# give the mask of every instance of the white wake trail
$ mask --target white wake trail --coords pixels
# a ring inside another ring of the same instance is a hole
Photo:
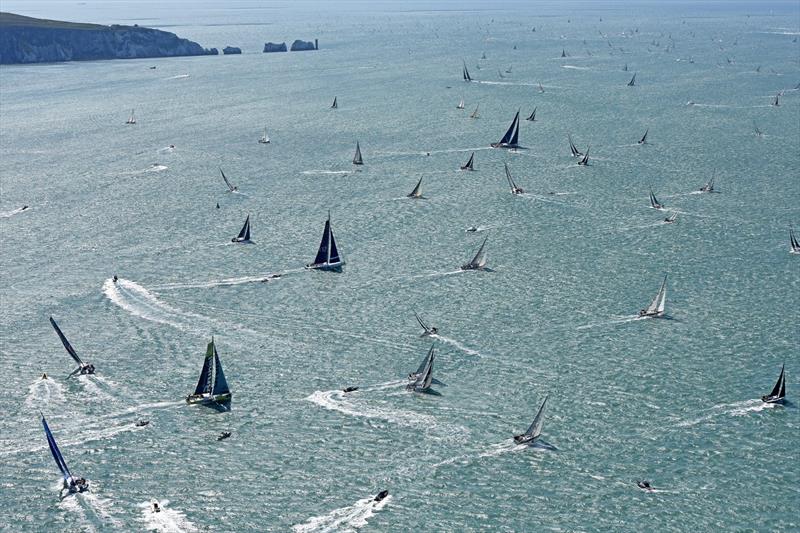
[[[388,504],[392,498],[391,494],[379,502],[375,502],[372,498],[360,499],[353,505],[334,510],[325,515],[310,518],[306,523],[293,526],[292,530],[296,533],[325,532],[339,532],[344,533],[353,532],[366,525],[369,518]]]

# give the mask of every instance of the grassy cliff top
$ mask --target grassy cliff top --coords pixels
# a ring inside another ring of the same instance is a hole
[[[108,26],[96,24],[79,23],[33,18],[6,12],[0,12],[0,28],[19,27],[28,27],[58,29],[87,30],[109,30],[117,28],[127,28],[124,26]]]

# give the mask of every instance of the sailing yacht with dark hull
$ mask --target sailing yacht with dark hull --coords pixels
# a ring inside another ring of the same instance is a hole
[[[649,131],[649,127],[645,132],[641,139],[638,142],[637,140],[637,144],[642,145],[647,144],[647,136]]]
[[[474,168],[474,157],[475,153],[473,151],[470,157],[466,163],[460,167],[460,170],[472,171],[476,170]]]
[[[338,107],[337,97],[335,95],[333,102],[330,107],[332,109],[337,109]]]
[[[667,275],[666,275],[658,292],[651,302],[646,308],[639,311],[639,317],[648,317],[659,318],[664,316],[665,307]]]
[[[628,83],[627,86],[631,87],[635,86],[636,73],[635,72],[633,76],[631,79]]]
[[[67,465],[44,416],[41,414],[41,418],[49,449],[62,475],[63,481],[63,489],[71,493],[83,492],[89,489],[89,484],[87,480],[83,478],[75,478],[71,473]]]
[[[520,187],[518,187],[510,173],[509,169],[506,163],[504,163],[506,177],[512,194],[515,195],[519,195],[524,194],[525,191]]]
[[[541,436],[544,419],[544,411],[548,397],[546,396],[539,409],[532,423],[526,431],[525,433],[513,436],[515,444],[532,444]]]
[[[55,321],[51,316],[49,319],[51,325],[54,329],[62,343],[65,349],[68,353],[79,366],[79,367],[70,374],[70,376],[77,374],[83,375],[95,373],[95,368],[93,364],[87,362],[83,362],[74,349]]]
[[[472,270],[484,270],[487,260],[485,249],[485,247],[488,237],[486,237],[475,255],[471,261],[461,266],[461,270],[465,271]]]
[[[479,115],[479,104],[477,104],[475,110],[470,114],[469,118],[475,119],[480,118]]]
[[[422,194],[421,190],[422,178],[420,178],[417,184],[413,190],[412,191],[412,192],[407,195],[408,198],[417,199],[425,199],[425,198]]]
[[[208,344],[204,362],[198,382],[193,393],[186,397],[186,402],[190,404],[210,405],[219,404],[228,404],[233,397],[226,380],[215,344],[213,336],[211,342]]]
[[[420,325],[425,331],[419,336],[424,337],[432,336],[438,334],[438,328],[427,325],[415,311],[415,316],[417,320]]]
[[[126,122],[126,124],[131,125],[135,125],[137,122],[133,108],[129,117]]]
[[[258,143],[263,144],[270,144],[270,139],[267,133],[267,129],[265,125],[263,136],[258,140]]]
[[[357,142],[356,150],[352,162],[355,165],[363,165],[363,160],[360,148],[360,145],[358,141]]]
[[[665,209],[664,208],[663,204],[662,204],[658,201],[651,188],[649,194],[650,207],[654,209],[661,210]]]
[[[713,176],[710,180],[699,189],[699,192],[706,193],[710,193],[717,192],[714,188],[714,178]]]
[[[800,254],[800,240],[799,242],[793,228],[790,227],[790,253],[795,254]]]
[[[469,82],[473,81],[467,69],[465,61],[463,63],[462,75],[463,81],[468,82]]]
[[[234,186],[228,179],[225,175],[221,168],[220,167],[220,172],[223,179],[228,189],[228,192],[238,192],[238,186]]]
[[[493,143],[492,142],[491,147],[496,148],[512,148],[510,149],[521,148],[518,143],[519,137],[519,117],[520,113],[519,109],[516,113],[512,122],[505,134],[499,142]]]
[[[572,157],[583,157],[584,154],[578,150],[576,146],[572,140],[570,134],[568,134],[568,139],[570,150]]]
[[[344,259],[340,256],[332,229],[330,215],[329,211],[318,251],[313,263],[306,265],[307,269],[337,272],[338,273],[342,272],[342,268],[345,264]]]
[[[785,363],[784,363],[777,381],[769,395],[766,395],[761,398],[764,403],[779,404],[784,404],[786,392],[785,389]]]
[[[587,146],[587,150],[581,159],[577,164],[580,166],[588,166],[589,160],[589,152],[590,146]]]
[[[535,107],[531,114],[526,118],[526,121],[531,121],[531,122],[536,120],[536,114],[537,108]]]
[[[425,359],[416,372],[409,375],[409,382],[406,386],[406,390],[422,393],[436,393],[431,389],[431,385],[435,382],[432,375],[435,353],[434,346],[431,347]]]
[[[248,244],[252,244],[251,238],[251,234],[250,215],[248,214],[242,228],[236,237],[232,238],[231,241],[235,243]]]

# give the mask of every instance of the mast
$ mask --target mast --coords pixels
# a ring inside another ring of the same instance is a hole
[[[638,142],[638,144],[646,144],[646,141],[649,130],[649,127],[645,132],[643,136]]]
[[[471,115],[470,114],[470,118],[478,118],[479,116],[478,114],[479,104],[477,104],[475,109]]]
[[[49,320],[52,326],[56,332],[64,347],[69,354],[79,365],[83,366],[83,362],[78,355],[55,321],[51,316]]]
[[[69,483],[72,478],[72,476],[66,464],[43,414],[42,416],[42,422],[49,448],[54,459],[62,474],[65,483]]]

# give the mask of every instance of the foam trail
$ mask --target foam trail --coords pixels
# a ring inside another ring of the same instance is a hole
[[[580,326],[576,329],[580,330],[587,329],[600,326],[610,325],[614,325],[632,322],[641,320],[645,320],[652,317],[642,316],[644,317],[636,316],[630,316],[604,322],[594,323]]]
[[[275,274],[265,274],[258,276],[246,276],[234,278],[229,278],[217,280],[211,280],[203,282],[185,283],[173,283],[165,284],[153,287],[153,290],[169,290],[178,289],[201,288],[209,288],[225,286],[231,286],[257,282],[261,282],[267,279],[271,280],[276,278],[270,278]]]
[[[77,514],[77,522],[80,523],[83,531],[95,532],[97,530],[91,522],[87,520],[86,514],[83,507],[77,498],[82,495],[75,494],[64,497],[58,504],[59,508],[67,512]],[[56,491],[61,490],[63,485],[60,480],[56,488],[54,490]]]
[[[190,77],[190,74],[181,74],[173,76],[164,79],[166,79],[166,80],[185,79]]]
[[[206,332],[211,322],[203,316],[178,310],[159,300],[154,294],[135,282],[120,278],[116,283],[109,279],[103,284],[103,291],[107,298],[123,309],[134,315],[147,320],[172,326],[185,331],[195,331]],[[205,327],[194,326],[198,322],[207,326]]]
[[[727,404],[720,404],[710,407],[711,413],[692,420],[683,421],[676,424],[679,427],[691,427],[711,420],[719,416],[743,416],[749,413],[758,412],[768,409],[776,408],[781,406],[774,404],[770,404],[763,402],[759,399],[751,399]]]
[[[168,169],[168,167],[164,165],[158,164],[153,164],[144,171],[145,172],[160,172]]]
[[[51,378],[47,379],[37,378],[29,387],[28,394],[24,403],[25,407],[32,409],[38,409],[45,405],[53,403],[62,403],[66,401],[62,386]]]
[[[148,531],[155,531],[167,533],[176,533],[193,532],[198,531],[195,525],[188,520],[182,512],[167,508],[169,500],[162,500],[158,502],[161,512],[154,512],[152,502],[143,502],[137,505],[142,509],[142,519]]]
[[[436,334],[434,335],[430,335],[430,337],[438,339],[445,343],[451,344],[460,350],[469,355],[475,356],[479,356],[482,354],[477,351],[467,347],[456,340]]]
[[[356,171],[342,171],[320,170],[309,170],[300,172],[305,175],[346,175],[354,173]]]
[[[435,418],[425,415],[396,409],[362,406],[348,400],[345,398],[355,398],[362,396],[358,392],[350,393],[345,393],[340,390],[332,390],[328,391],[316,391],[304,399],[326,409],[357,417],[382,419],[395,424],[406,426],[419,426],[432,427],[435,422]],[[383,388],[388,388],[396,383],[399,388],[403,381],[386,384]],[[368,387],[362,391],[366,392],[377,389]]]
[[[90,492],[86,492],[80,495],[84,501],[92,511],[98,519],[117,528],[122,527],[122,523],[114,517],[110,510],[114,503],[109,498],[101,498],[97,495]]]
[[[375,512],[384,508],[392,498],[391,494],[379,502],[374,502],[372,498],[361,499],[353,505],[337,509],[325,515],[309,518],[306,523],[293,526],[292,530],[296,533],[325,532],[353,532],[366,525],[369,518],[373,516]]]
[[[16,209],[4,212],[0,212],[0,218],[10,218],[10,217],[23,212],[30,210],[30,207],[24,209],[21,207]]]
[[[110,394],[105,389],[113,389],[113,384],[110,382],[106,383],[100,376],[92,375],[79,375],[75,377],[87,393],[86,398],[95,401],[102,401],[113,400],[114,396]]]

